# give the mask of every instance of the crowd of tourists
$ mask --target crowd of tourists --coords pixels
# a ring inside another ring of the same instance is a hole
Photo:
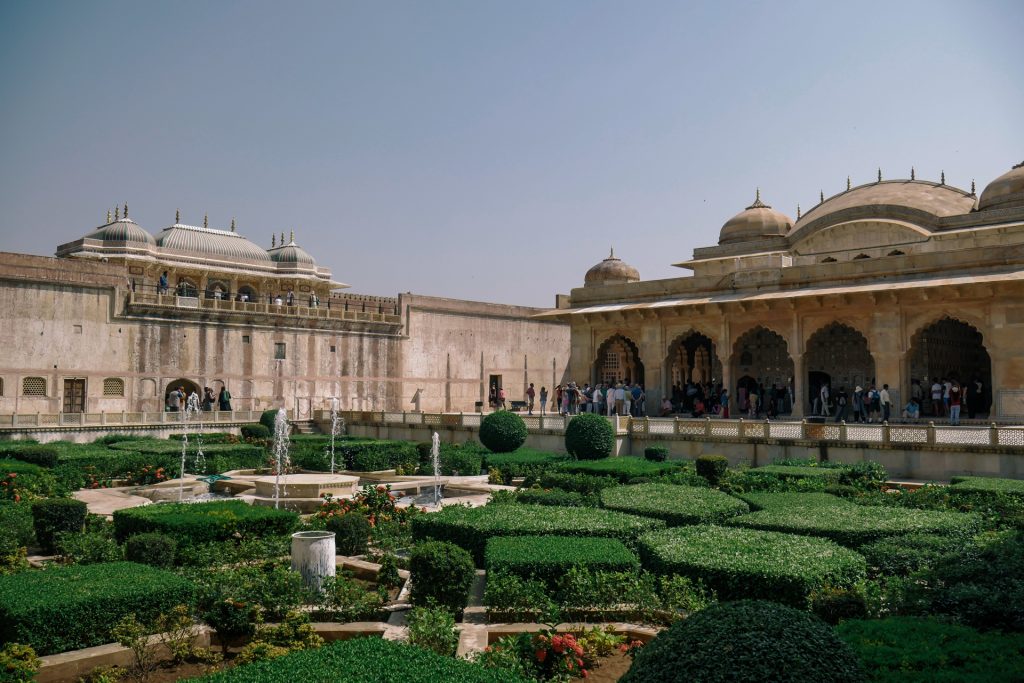
[[[165,406],[166,412],[178,412],[185,411],[190,402],[196,403],[202,411],[211,411],[215,409],[221,411],[232,411],[231,395],[225,384],[216,395],[211,387],[204,387],[202,397],[193,390],[190,395],[182,385],[171,389],[166,395]]]

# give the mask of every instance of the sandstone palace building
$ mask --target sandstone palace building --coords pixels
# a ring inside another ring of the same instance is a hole
[[[692,271],[692,277],[643,281],[636,270],[612,255],[589,270],[583,287],[572,290],[547,317],[571,324],[570,376],[582,382],[643,382],[650,397],[660,396],[689,381],[722,384],[739,403],[752,385],[777,386],[786,396],[784,411],[796,416],[807,414],[822,382],[851,393],[856,385],[888,384],[896,405],[907,402],[915,380],[927,391],[934,377],[982,384],[978,413],[997,418],[1024,418],[1024,165],[1018,165],[977,192],[946,185],[944,174],[939,180],[884,180],[880,170],[876,180],[825,198],[794,220],[766,204],[760,196],[721,227],[717,246],[696,249],[691,260],[675,264]]]
[[[935,377],[982,383],[979,413],[993,419],[1024,418],[1024,166],[1016,166],[977,193],[934,180],[878,178],[826,198],[793,220],[756,197],[751,205],[722,225],[717,246],[701,248],[679,266],[693,271],[686,277],[643,281],[637,271],[612,254],[587,272],[584,283],[547,310],[403,294],[396,297],[355,296],[291,236],[274,234],[269,247],[256,245],[237,230],[186,225],[180,221],[152,234],[119,210],[101,226],[57,248],[56,257],[0,253],[0,413],[160,411],[170,386],[230,388],[235,409],[287,407],[301,418],[335,396],[344,410],[472,411],[486,404],[489,386],[502,385],[510,399],[521,399],[529,383],[550,388],[565,381],[594,384],[627,380],[645,385],[649,405],[689,381],[724,385],[739,403],[749,387],[775,385],[785,396],[783,413],[804,415],[823,382],[835,388],[888,384],[897,406],[906,401],[915,382],[927,387]]]

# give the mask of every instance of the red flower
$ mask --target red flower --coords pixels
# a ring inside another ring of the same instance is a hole
[[[545,660],[547,655],[547,651],[543,649],[538,649],[536,652],[536,657],[537,661],[543,663]]]

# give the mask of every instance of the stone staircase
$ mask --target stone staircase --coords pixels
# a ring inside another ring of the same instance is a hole
[[[302,421],[291,421],[290,423],[294,434],[310,435],[323,434],[323,433],[316,423],[312,420],[304,420]]]

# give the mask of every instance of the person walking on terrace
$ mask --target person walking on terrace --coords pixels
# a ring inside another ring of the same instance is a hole
[[[231,400],[231,395],[226,386],[227,385],[223,385],[218,395],[218,406],[220,411],[232,411]]]
[[[528,415],[532,415],[534,407],[534,401],[536,394],[533,383],[530,383],[526,393],[528,411]]]

